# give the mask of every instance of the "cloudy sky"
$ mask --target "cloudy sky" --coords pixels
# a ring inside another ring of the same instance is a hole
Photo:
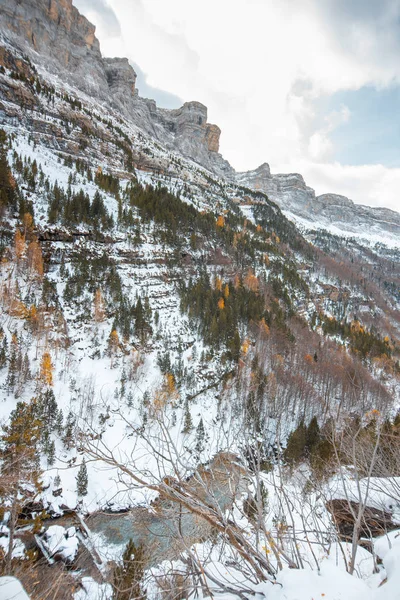
[[[74,0],[74,4],[96,25],[103,54],[107,56],[127,56],[138,73],[138,87],[141,95],[155,98],[160,106],[176,107],[189,100],[197,100],[207,105],[209,122],[218,124],[222,129],[221,152],[237,170],[253,169],[263,162],[269,162],[272,172],[300,172],[318,194],[329,192],[341,193],[360,203],[400,209],[400,0]]]

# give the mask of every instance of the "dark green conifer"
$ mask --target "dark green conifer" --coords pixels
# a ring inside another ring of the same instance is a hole
[[[320,439],[320,430],[317,418],[314,416],[311,420],[307,429],[306,438],[306,450],[309,455],[311,454],[314,448],[318,443]]]
[[[307,430],[305,426],[303,421],[301,421],[298,427],[290,434],[288,439],[287,446],[284,452],[284,457],[287,463],[292,467],[299,463],[304,457],[307,439]]]
[[[189,406],[188,400],[185,401],[184,424],[182,432],[182,433],[187,434],[193,429],[193,425]]]
[[[78,496],[86,496],[88,492],[88,476],[86,464],[84,457],[76,477],[76,488]]]

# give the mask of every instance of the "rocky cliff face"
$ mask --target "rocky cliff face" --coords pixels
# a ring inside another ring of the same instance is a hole
[[[43,66],[57,73],[68,72],[70,81],[88,93],[104,94],[108,88],[101,55],[99,43],[95,35],[95,28],[73,5],[71,0],[26,0],[20,1],[0,0],[0,25],[4,37],[10,40],[23,51],[32,56],[32,52],[38,53]]]
[[[130,64],[127,58],[104,58],[103,61],[106,77],[110,92],[113,98],[117,98],[120,102],[125,103],[134,96],[137,76],[136,73]]]
[[[156,111],[155,115],[157,119],[162,125],[162,130],[170,133],[173,139],[172,143],[181,153],[213,171],[218,175],[228,179],[232,179],[234,175],[234,169],[222,157],[218,152],[219,148],[219,140],[221,132],[220,127],[207,123],[207,107],[198,102],[187,102],[181,108],[174,110],[161,110]],[[164,142],[168,145],[171,140],[164,136]]]
[[[220,128],[217,125],[207,124],[206,133],[206,140],[209,151],[218,153],[219,149],[219,143],[221,132]]]
[[[52,73],[57,73],[62,81],[68,83],[89,94],[106,101],[119,110],[146,133],[154,137],[169,149],[179,151],[222,177],[233,177],[233,168],[218,154],[220,130],[217,126],[207,123],[207,107],[197,102],[187,102],[178,110],[159,109],[154,101],[142,98],[136,93],[136,74],[126,58],[102,58],[100,46],[95,34],[95,28],[73,5],[71,0],[20,0],[16,2],[0,0],[0,28],[3,39],[30,56],[34,62]]]
[[[272,177],[268,163],[264,163],[255,170],[243,173],[237,173],[236,178],[239,184],[265,193],[273,199],[277,196],[278,189],[276,181]]]
[[[352,227],[354,231],[365,231],[378,233],[386,231],[400,237],[400,213],[391,210],[386,208],[374,208],[361,205],[357,205],[345,196],[334,194],[324,194],[316,197],[314,213],[319,219],[321,217],[328,221],[334,222],[339,227],[345,223],[347,228]]]

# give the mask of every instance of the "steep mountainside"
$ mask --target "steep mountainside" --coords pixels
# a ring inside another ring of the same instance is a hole
[[[15,574],[25,583],[32,599],[55,598],[126,600],[122,593],[129,582],[130,597],[169,598],[214,595],[284,599],[292,572],[310,568],[310,594],[319,598],[334,583],[339,598],[344,589],[364,600],[368,586],[331,558],[353,552],[351,559],[363,578],[373,577],[377,559],[370,552],[379,534],[394,528],[400,517],[399,467],[400,285],[399,214],[387,210],[359,207],[342,197],[328,194],[317,198],[300,175],[272,175],[266,163],[253,172],[237,174],[218,152],[220,128],[207,122],[207,108],[196,102],[185,103],[179,110],[164,110],[136,93],[136,75],[126,59],[103,59],[93,27],[68,0],[0,0],[0,472],[0,573]],[[361,530],[353,504],[371,509]],[[391,489],[368,486],[373,478],[391,482]],[[377,542],[376,553],[384,559],[389,548]],[[348,531],[358,521],[352,548]],[[371,544],[357,547],[362,532]],[[334,508],[346,498],[347,513]],[[364,486],[372,496],[360,501]]]
[[[269,165],[265,163],[253,171],[236,174],[231,166],[218,153],[221,130],[217,126],[207,123],[207,108],[198,102],[187,102],[180,109],[172,110],[159,109],[153,100],[140,98],[135,87],[136,75],[127,59],[102,57],[94,26],[87,21],[72,4],[72,0],[45,0],[18,3],[14,6],[7,0],[0,0],[0,15],[4,37],[23,50],[44,69],[57,74],[66,83],[70,83],[90,95],[111,104],[127,118],[167,148],[177,150],[223,178],[265,193],[293,218],[308,229],[318,228],[331,229],[332,233],[359,234],[366,231],[374,242],[384,239],[395,244],[400,232],[400,214],[390,210],[358,206],[345,197],[334,194],[326,194],[316,197],[313,189],[307,186],[301,174],[283,174],[271,175]]]

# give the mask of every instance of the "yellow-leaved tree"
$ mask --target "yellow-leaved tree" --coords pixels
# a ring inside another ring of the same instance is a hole
[[[224,215],[219,215],[216,222],[217,227],[223,228],[225,224],[225,220],[223,216]]]
[[[162,384],[156,391],[154,395],[153,402],[153,409],[154,415],[156,415],[163,411],[165,407],[169,404],[174,404],[178,397],[178,392],[176,388],[175,380],[174,375],[170,373],[166,373],[164,380]]]
[[[23,216],[22,221],[23,228],[25,236],[33,230],[33,218],[31,214],[26,212]]]
[[[235,290],[238,290],[241,286],[241,280],[239,275],[237,273],[234,278],[234,286]]]
[[[216,274],[215,279],[214,286],[217,291],[221,291],[222,289],[222,278],[217,275]]]
[[[53,372],[54,368],[51,357],[50,353],[46,350],[43,354],[40,365],[39,380],[41,383],[47,386],[53,386]]]
[[[109,352],[111,359],[111,367],[115,366],[114,365],[114,361],[119,347],[119,339],[118,332],[114,329],[113,331],[112,329],[109,339]]]
[[[264,318],[259,322],[260,336],[263,338],[268,337],[270,333],[270,329]]]
[[[259,288],[259,283],[258,279],[255,275],[251,269],[250,268],[244,280],[244,284],[248,290],[255,292],[257,292]]]

